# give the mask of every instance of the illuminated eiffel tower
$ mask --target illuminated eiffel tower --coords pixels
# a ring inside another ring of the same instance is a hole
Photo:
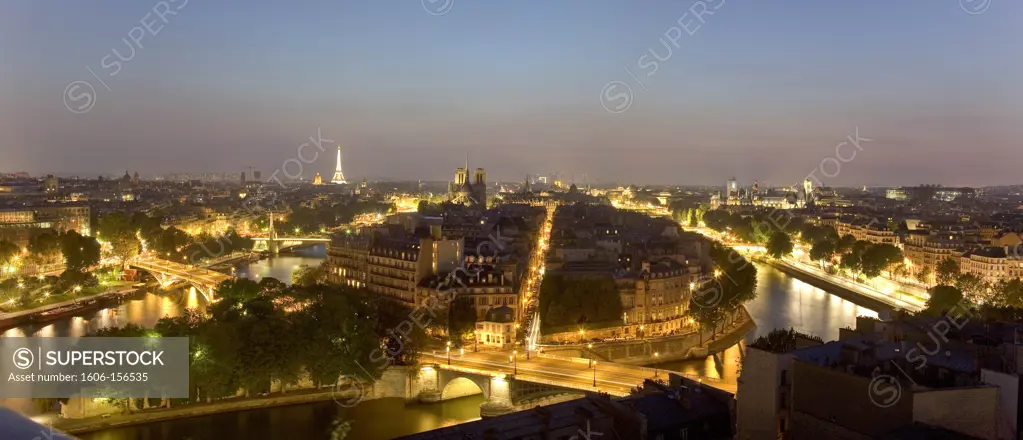
[[[331,178],[331,183],[336,184],[345,184],[347,183],[343,175],[342,169],[341,152],[341,147],[339,144],[338,148],[336,165],[336,169],[332,179]]]

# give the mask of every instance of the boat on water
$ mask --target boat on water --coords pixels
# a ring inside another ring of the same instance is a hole
[[[38,322],[46,322],[71,316],[81,311],[86,308],[86,304],[79,303],[79,304],[64,306],[39,313],[33,317],[33,321]]]

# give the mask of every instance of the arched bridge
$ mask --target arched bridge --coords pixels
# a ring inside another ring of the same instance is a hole
[[[540,379],[524,375],[496,374],[474,369],[437,363],[413,367],[389,367],[381,378],[373,383],[372,388],[362,397],[371,398],[401,397],[410,402],[434,403],[472,395],[482,395],[485,400],[480,406],[481,417],[497,416],[541,405],[546,405],[579,398],[592,389],[577,389],[546,383]]]
[[[209,301],[213,301],[215,288],[222,282],[234,278],[229,275],[207,269],[156,258],[136,258],[128,262],[128,266],[134,267],[147,272],[151,274],[165,287],[179,280],[186,281],[197,289]]]

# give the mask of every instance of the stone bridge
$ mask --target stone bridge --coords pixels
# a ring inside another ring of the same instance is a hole
[[[493,374],[468,368],[438,364],[428,364],[417,367],[403,367],[393,366],[384,371],[383,376],[372,385],[371,389],[367,391],[365,398],[403,398],[407,402],[435,403],[472,395],[482,395],[485,400],[480,406],[480,417],[492,417],[539,406],[552,404],[583,397],[586,390],[578,390],[540,382],[540,380],[503,374]]]

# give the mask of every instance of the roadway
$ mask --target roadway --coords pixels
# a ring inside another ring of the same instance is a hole
[[[228,275],[219,272],[193,266],[178,263],[166,260],[151,258],[133,260],[130,264],[144,270],[183,279],[190,282],[198,282],[206,286],[214,287],[221,282],[234,278]]]
[[[815,267],[786,258],[775,261],[801,273],[839,286],[864,296],[889,305],[895,308],[918,312],[926,307],[925,301],[916,295],[893,292],[888,293],[882,292],[865,285],[847,280],[825,272]]]
[[[918,287],[901,284],[900,287],[909,293],[904,294],[893,288],[888,291],[881,291],[863,284],[844,279],[807,264],[788,258],[775,261],[803,274],[847,289],[856,293],[899,309],[904,309],[915,312],[922,310],[926,307],[927,293]],[[739,250],[765,251],[763,246],[727,241],[730,237],[707,228],[698,227],[688,229],[715,240],[724,245]],[[893,283],[893,281],[883,277],[878,277],[888,282]]]
[[[448,357],[444,352],[423,353],[424,359],[440,364],[444,368],[481,374],[504,374],[513,375],[517,367],[517,378],[524,381],[587,391],[599,391],[618,396],[628,395],[633,388],[642,384],[645,379],[660,379],[667,380],[669,371],[600,361],[596,363],[596,372],[590,368],[587,359],[576,359],[541,355],[531,352],[529,361],[523,353],[518,354],[516,364],[510,360],[511,353],[502,351],[482,352],[472,352],[468,349],[464,354],[453,350],[450,355],[451,367],[447,367]],[[737,385],[706,379],[703,383],[732,393],[736,392]],[[595,376],[597,386],[593,387]]]

